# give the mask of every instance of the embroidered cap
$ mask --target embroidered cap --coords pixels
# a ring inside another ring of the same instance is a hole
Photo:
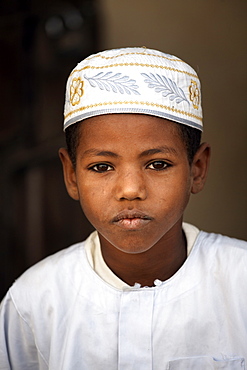
[[[200,82],[196,73],[190,66],[177,57],[155,50],[144,48],[132,48],[128,48],[108,50],[89,56],[78,64],[71,73],[67,82],[64,115],[64,130],[69,126],[84,119],[98,115],[114,113],[137,113],[151,115],[167,119],[202,130],[202,116]]]

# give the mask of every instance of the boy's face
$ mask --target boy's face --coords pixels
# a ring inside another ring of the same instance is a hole
[[[172,230],[181,227],[182,217],[190,196],[190,193],[200,191],[203,185],[200,181],[200,165],[196,161],[190,166],[188,160],[186,149],[175,124],[164,119],[151,116],[136,114],[113,114],[93,117],[82,122],[80,130],[80,139],[77,151],[77,160],[75,171],[65,149],[60,150],[60,154],[64,167],[66,185],[69,193],[74,199],[78,199],[86,216],[99,233],[101,243],[108,242],[116,248],[127,253],[140,253],[148,250],[157,243],[162,243]]]

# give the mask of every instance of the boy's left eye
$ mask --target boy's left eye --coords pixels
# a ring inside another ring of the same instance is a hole
[[[170,166],[169,165],[169,164],[164,161],[155,161],[151,163],[146,167],[153,170],[160,171],[165,169]]]

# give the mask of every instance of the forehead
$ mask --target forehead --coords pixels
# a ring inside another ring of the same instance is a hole
[[[103,146],[110,145],[117,147],[122,145],[126,145],[126,150],[129,150],[131,146],[152,146],[165,143],[176,146],[184,146],[178,125],[175,123],[162,118],[140,114],[108,114],[89,118],[80,124],[79,141],[79,145],[88,146],[94,146],[99,145]]]

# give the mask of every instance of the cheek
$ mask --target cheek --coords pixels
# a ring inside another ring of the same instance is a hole
[[[104,221],[105,215],[105,211],[109,203],[106,197],[106,191],[103,187],[96,184],[88,184],[84,183],[79,190],[79,199],[81,207],[85,215],[92,224],[96,220]]]
[[[177,195],[178,204],[184,209],[187,205],[189,201],[191,189],[191,182],[189,178],[187,177],[186,177],[177,188]]]
[[[172,181],[168,185],[167,183],[159,188],[160,189],[157,198],[157,203],[158,207],[162,208],[170,209],[171,214],[181,210],[182,211],[184,210],[189,201],[191,189],[191,180],[187,173],[186,175],[180,177]]]

